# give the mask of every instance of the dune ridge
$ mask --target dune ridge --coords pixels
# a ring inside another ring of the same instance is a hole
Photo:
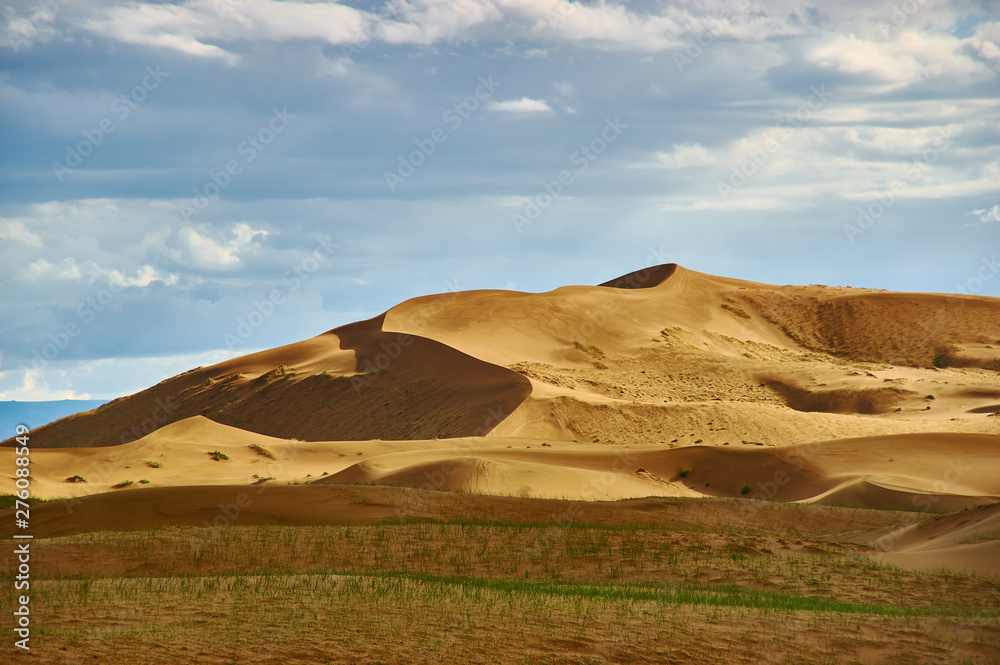
[[[668,263],[626,275],[598,286],[570,286],[539,294],[504,291],[468,291],[411,299],[370,320],[345,325],[307,340],[190,371],[97,409],[37,429],[32,436],[37,447],[108,446],[136,439],[164,425],[197,415],[266,435],[313,440],[419,439],[476,435],[539,435],[583,442],[609,438],[600,422],[610,406],[623,416],[641,406],[664,440],[679,439],[685,428],[711,429],[708,418],[689,423],[676,419],[677,410],[652,407],[688,405],[699,391],[703,401],[719,401],[731,421],[746,420],[747,406],[763,405],[758,415],[766,422],[770,405],[784,406],[794,430],[815,428],[798,412],[843,414],[844,437],[914,431],[912,421],[932,419],[941,431],[1000,433],[1000,423],[981,411],[997,404],[997,398],[973,398],[972,393],[999,395],[1000,381],[989,368],[1000,359],[1000,301],[994,298],[892,293],[833,287],[782,287],[712,276]],[[948,410],[921,402],[923,390],[951,393]],[[648,439],[648,432],[625,429],[612,441]],[[775,428],[771,444],[800,443]],[[892,425],[859,416],[878,415],[897,421]],[[733,433],[745,440],[751,429]],[[969,388],[960,400],[958,384]]]

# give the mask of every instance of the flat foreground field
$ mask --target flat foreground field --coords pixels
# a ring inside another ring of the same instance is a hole
[[[383,516],[411,499],[408,488],[335,487],[358,512],[352,523],[162,528],[37,537],[32,543],[32,649],[16,662],[63,663],[716,663],[1000,663],[1000,577],[982,573],[907,570],[879,563],[870,535],[927,518],[924,514],[779,503],[724,499],[663,499],[594,503],[475,496],[448,492],[426,492],[422,518]],[[2,570],[8,584],[16,564],[8,556]],[[55,503],[35,505],[33,511],[63,509]]]

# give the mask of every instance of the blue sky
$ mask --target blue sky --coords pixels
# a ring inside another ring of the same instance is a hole
[[[413,295],[492,287],[541,292],[565,284],[594,284],[651,264],[677,262],[694,270],[759,281],[1000,295],[1000,5],[994,1],[808,2],[721,0],[694,2],[568,2],[564,0],[489,0],[364,2],[16,0],[3,6],[0,44],[0,399],[109,398],[135,391],[194,366],[304,338],[381,312]]]

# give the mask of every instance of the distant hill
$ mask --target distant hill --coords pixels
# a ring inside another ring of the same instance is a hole
[[[105,400],[58,400],[56,401],[0,401],[0,437],[5,438],[13,435],[18,424],[25,424],[32,430],[69,415],[94,409],[105,403]]]

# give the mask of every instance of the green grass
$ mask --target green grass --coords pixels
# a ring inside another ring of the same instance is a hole
[[[951,608],[844,602],[827,598],[743,588],[732,585],[718,586],[670,584],[660,585],[624,584],[601,584],[570,582],[538,582],[513,580],[440,576],[423,574],[367,573],[362,576],[386,579],[406,579],[426,584],[451,585],[508,593],[532,595],[544,595],[612,601],[652,601],[657,603],[752,608],[790,612],[794,611],[833,612],[897,617],[942,616],[993,618],[1000,617],[1000,609],[977,612]],[[345,574],[337,571],[329,574]]]
[[[0,509],[5,508],[13,508],[16,504],[18,497],[15,495],[10,494],[6,495],[0,495]],[[39,504],[63,500],[62,498],[54,499],[45,499],[30,497],[24,501],[30,505]]]
[[[225,461],[230,459],[229,456],[222,452],[217,450],[213,451],[209,451],[207,454],[212,457],[213,461]]]
[[[254,452],[259,455],[268,459],[275,460],[276,458],[274,454],[268,449],[261,445],[257,444],[250,444],[248,447]]]
[[[948,617],[989,619],[1000,618],[1000,608],[974,611],[951,607],[895,605],[882,603],[858,603],[792,593],[745,588],[734,585],[718,585],[663,583],[601,583],[578,581],[542,581],[456,576],[390,571],[365,571],[313,569],[305,573],[281,568],[249,573],[213,572],[171,575],[167,578],[158,578],[160,585],[172,578],[184,587],[200,579],[209,587],[248,591],[268,585],[267,580],[291,577],[321,579],[332,576],[347,578],[374,589],[377,583],[412,582],[424,589],[423,594],[437,598],[447,588],[459,588],[464,595],[478,596],[477,591],[491,592],[508,596],[551,597],[609,603],[653,602],[662,605],[682,605],[752,609],[779,612],[801,612],[851,614],[888,617]],[[69,575],[57,578],[63,582],[80,582],[82,597],[92,585],[106,580],[102,577]],[[123,589],[150,587],[154,580],[139,577],[105,581]]]

